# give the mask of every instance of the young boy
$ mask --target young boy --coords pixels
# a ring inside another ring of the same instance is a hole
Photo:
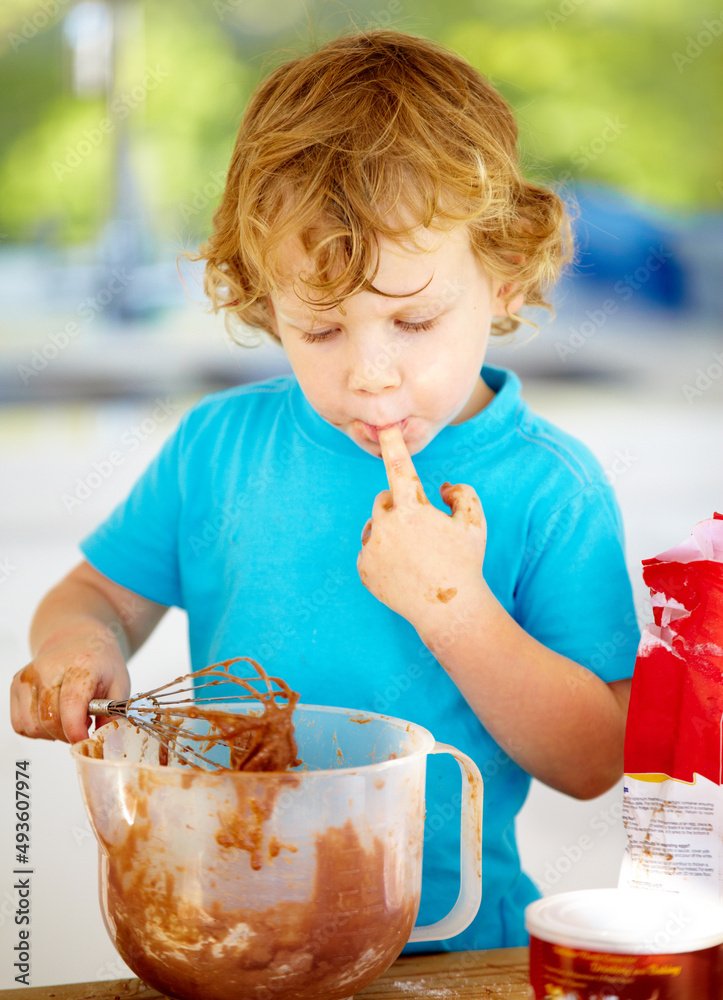
[[[483,365],[489,334],[514,329],[521,304],[540,304],[564,261],[569,232],[561,200],[519,174],[514,116],[499,94],[466,62],[432,42],[395,32],[375,31],[341,38],[270,73],[253,96],[241,126],[212,236],[204,248],[206,287],[216,310],[279,338],[295,374],[212,394],[193,407],[124,503],[80,546],[86,558],[41,603],[30,630],[34,661],[12,682],[13,725],[28,736],[76,741],[87,736],[89,698],[126,696],[130,689],[126,662],[172,604],[187,609],[193,668],[238,655],[251,655],[302,693],[302,701],[386,712],[422,725],[475,758],[485,779],[483,905],[469,930],[448,941],[407,950],[487,948],[525,943],[522,910],[539,893],[520,869],[513,826],[533,776],[570,795],[586,799],[608,790],[622,773],[623,732],[638,633],[624,561],[619,511],[601,468],[584,447],[529,411],[513,373]],[[428,762],[427,832],[420,922],[429,923],[450,909],[458,884],[458,787],[442,757]]]

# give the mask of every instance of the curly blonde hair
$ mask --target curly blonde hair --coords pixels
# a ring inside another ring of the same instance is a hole
[[[238,133],[221,202],[213,217],[213,233],[191,259],[205,261],[204,287],[215,313],[223,309],[230,335],[250,326],[276,336],[267,295],[289,286],[281,252],[290,239],[299,239],[311,266],[303,285],[317,293],[312,304],[317,309],[337,307],[353,293],[374,289],[379,236],[409,244],[418,225],[442,229],[466,223],[472,248],[485,271],[502,282],[505,305],[523,291],[525,304],[550,307],[544,296],[571,255],[570,221],[564,204],[555,192],[522,178],[517,149],[517,126],[511,108],[493,86],[465,60],[434,41],[395,31],[370,30],[337,37],[313,53],[290,60],[269,73],[252,95]],[[493,321],[493,333],[510,333],[524,320],[510,313]]]

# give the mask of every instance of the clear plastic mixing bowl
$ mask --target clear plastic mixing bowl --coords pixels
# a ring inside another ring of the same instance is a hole
[[[388,968],[407,942],[449,938],[467,927],[479,909],[481,889],[482,777],[473,761],[455,748],[437,742],[426,729],[403,720],[345,709],[301,705],[293,713],[301,767],[287,772],[253,773],[219,772],[158,765],[158,745],[125,720],[113,721],[73,748],[86,810],[99,843],[101,907],[107,930],[122,958],[147,984],[178,1000],[293,1000],[349,998]],[[461,887],[458,898],[447,917],[429,926],[415,927],[421,888],[426,756],[430,753],[449,753],[457,759],[462,773]]]

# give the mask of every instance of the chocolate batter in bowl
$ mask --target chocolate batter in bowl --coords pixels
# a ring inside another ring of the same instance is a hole
[[[178,1000],[293,1000],[349,998],[388,968],[409,940],[434,940],[458,934],[472,921],[480,903],[482,784],[476,765],[461,752],[436,742],[427,730],[402,720],[345,709],[301,705],[293,716],[300,765],[283,772],[210,771],[158,763],[158,745],[126,720],[115,720],[72,749],[88,814],[99,844],[101,906],[106,927],[121,957],[145,983]],[[453,753],[461,768],[463,789],[461,891],[448,917],[428,927],[414,927],[421,891],[426,755],[439,752]]]

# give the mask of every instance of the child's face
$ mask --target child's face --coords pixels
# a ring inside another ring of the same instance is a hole
[[[380,238],[380,264],[373,287],[405,297],[392,299],[366,290],[349,297],[340,308],[315,313],[291,290],[269,296],[277,331],[306,399],[316,412],[370,454],[379,457],[378,429],[399,422],[410,453],[418,453],[449,423],[460,423],[478,413],[494,396],[480,376],[493,317],[506,315],[498,284],[485,275],[472,251],[465,227],[459,226],[447,233],[425,230],[417,238],[426,247],[422,254]],[[296,275],[304,271],[305,259],[300,245],[290,249],[286,263]],[[519,308],[520,302],[511,302],[510,311]],[[418,295],[408,294],[427,285]]]

